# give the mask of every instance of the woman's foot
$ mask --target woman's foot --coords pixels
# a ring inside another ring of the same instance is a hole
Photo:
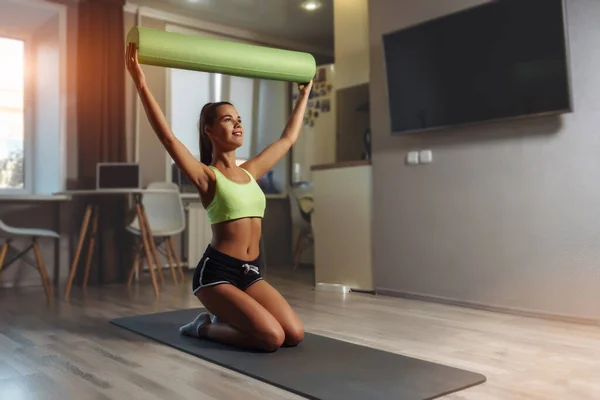
[[[183,326],[179,329],[181,335],[196,337],[200,337],[200,328],[206,325],[211,323],[211,315],[207,312],[203,312],[198,315],[193,321]]]

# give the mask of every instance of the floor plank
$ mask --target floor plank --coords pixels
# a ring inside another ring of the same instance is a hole
[[[165,284],[159,298],[155,297],[148,278],[130,288],[120,285],[89,288],[85,291],[74,287],[69,303],[57,297],[47,305],[42,288],[0,289],[0,398],[22,399],[228,399],[245,397],[252,399],[298,399],[298,396],[154,342],[109,324],[108,320],[117,317],[201,306],[191,292],[190,275],[182,285]],[[342,340],[485,374],[489,380],[485,384],[444,397],[450,400],[600,398],[600,327],[536,319],[404,299],[363,294],[342,294],[313,291],[307,275],[283,273],[271,268],[270,282],[284,294],[303,320],[307,331]]]

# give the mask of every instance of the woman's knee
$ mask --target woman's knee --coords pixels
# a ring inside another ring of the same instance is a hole
[[[303,325],[299,323],[288,327],[285,331],[285,340],[284,342],[286,346],[295,346],[299,344],[303,341],[305,333]]]
[[[279,325],[275,325],[261,329],[258,333],[259,339],[263,344],[264,350],[269,352],[273,352],[279,349],[284,343],[286,339],[286,335],[283,329]]]

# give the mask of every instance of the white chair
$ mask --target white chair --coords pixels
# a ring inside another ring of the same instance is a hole
[[[49,301],[52,297],[52,289],[49,277],[39,248],[38,241],[39,238],[48,238],[56,240],[60,239],[59,234],[50,230],[26,228],[21,228],[10,226],[0,220],[0,237],[4,242],[0,250],[0,274],[16,261],[26,255],[33,248],[37,264],[36,267],[40,274],[46,295]],[[18,239],[23,237],[27,237],[31,239],[31,244],[25,250],[21,251],[17,250],[18,254],[5,264],[5,259],[9,248],[15,248],[10,244],[14,239]],[[31,264],[27,259],[23,259],[29,264]]]
[[[175,250],[171,237],[184,231],[186,225],[184,208],[178,186],[176,184],[168,182],[155,182],[148,185],[147,189],[167,190],[170,192],[156,193],[143,193],[142,203],[145,210],[152,235],[157,242],[157,247],[160,251],[160,245],[164,246],[164,253],[167,257],[172,276],[174,282],[177,283],[177,279],[174,267],[174,259],[178,267],[180,278],[184,279],[183,269],[180,259]],[[138,218],[136,216],[132,222],[126,229],[134,235],[140,236],[139,242],[133,264],[129,275],[128,284],[129,286],[141,261],[146,253],[144,247]],[[164,282],[158,254],[151,254],[157,264],[159,275],[159,279]],[[152,261],[149,261],[149,267],[151,268]],[[148,249],[149,254],[152,249]]]

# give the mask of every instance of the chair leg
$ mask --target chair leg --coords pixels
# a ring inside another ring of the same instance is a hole
[[[0,250],[0,278],[1,276],[2,271],[4,264],[5,259],[8,249],[9,245],[8,242],[5,242],[2,246]],[[1,278],[0,281],[1,283]]]
[[[153,237],[152,237],[150,241],[150,249],[156,263],[157,267],[157,269],[161,285],[162,284],[164,284],[165,279],[163,274],[162,267],[160,260]]]
[[[166,238],[168,246],[170,247],[171,253],[174,258],[179,270],[181,280],[183,281],[184,279],[184,274],[181,262],[178,256],[172,241],[172,237],[167,237],[169,238]]]
[[[38,269],[41,277],[48,300],[52,299],[52,291],[50,282],[39,248],[36,237],[33,240],[33,248],[38,265]]]
[[[141,215],[138,219],[141,225],[143,224],[148,240],[149,251],[154,258],[157,267],[158,277],[162,285],[164,282],[164,277],[160,261],[156,247],[154,237],[146,214],[145,209],[142,203],[140,203],[140,207]]]
[[[170,270],[171,272],[174,283],[176,284],[178,283],[174,266],[174,261],[171,254],[171,250],[169,245],[168,242],[168,238],[163,238],[163,240],[161,244],[165,247]]]
[[[81,253],[86,236],[90,219],[91,217],[93,206],[91,205],[87,205],[86,208],[83,221],[81,228],[77,247],[74,258],[72,262],[68,280],[66,286],[64,296],[65,300],[68,300],[78,264]]]

